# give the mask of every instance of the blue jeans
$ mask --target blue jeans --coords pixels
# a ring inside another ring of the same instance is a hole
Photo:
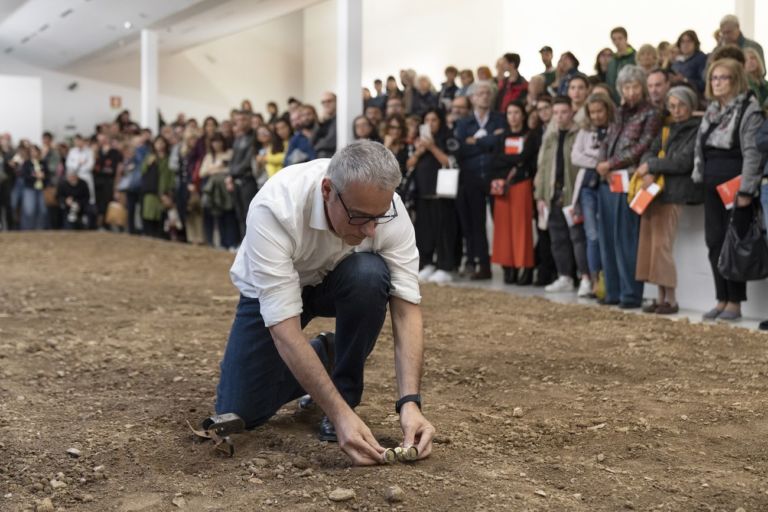
[[[20,230],[42,230],[47,228],[47,209],[44,199],[43,191],[28,187],[23,187],[21,193],[21,207]]]
[[[605,281],[606,295],[604,299],[608,302],[620,302],[624,304],[636,305],[642,303],[643,289],[643,283],[635,279],[640,218],[629,207],[627,200],[627,194],[611,192],[607,183],[600,183],[598,201],[600,215],[599,230],[599,241]]]
[[[595,275],[602,269],[599,238],[599,224],[598,189],[589,188],[585,186],[580,189],[579,196],[579,203],[584,220],[583,225],[586,237],[586,249],[588,266],[590,274]]]
[[[359,404],[363,393],[365,360],[373,349],[384,322],[390,289],[390,273],[381,256],[370,253],[355,253],[344,259],[318,286],[306,286],[302,292],[303,310],[300,320],[303,329],[314,317],[336,317],[335,346],[335,364],[331,378],[342,397],[353,408]],[[221,366],[221,376],[217,391],[216,413],[220,414],[234,412],[244,420],[248,428],[253,428],[266,422],[282,405],[306,394],[279,354],[261,315],[259,300],[241,296]],[[323,363],[327,363],[325,352],[319,340],[311,340],[311,344]]]

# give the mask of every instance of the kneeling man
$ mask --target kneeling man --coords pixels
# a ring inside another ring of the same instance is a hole
[[[430,455],[435,430],[421,413],[420,385],[423,361],[423,334],[418,281],[418,258],[413,227],[401,200],[394,192],[402,178],[395,156],[380,143],[359,140],[340,150],[332,159],[321,159],[288,167],[270,179],[249,206],[246,234],[230,273],[241,296],[221,367],[221,378],[217,391],[216,414],[237,413],[250,429],[266,422],[283,405],[308,393],[326,414],[321,424],[321,439],[337,439],[341,448],[358,466],[381,463],[384,451],[354,409],[362,400],[364,365],[381,331],[389,303],[394,337],[398,398],[395,407],[399,414],[405,447],[416,445],[420,459]],[[301,330],[316,316],[337,318],[335,336],[323,335],[309,341]]]

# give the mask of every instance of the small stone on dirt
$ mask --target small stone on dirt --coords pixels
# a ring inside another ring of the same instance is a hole
[[[70,448],[66,450],[67,454],[74,458],[79,458],[81,455],[81,451],[76,448]]]
[[[394,485],[387,488],[385,492],[385,497],[387,502],[392,503],[398,503],[404,501],[405,494],[402,488],[398,485]]]
[[[541,497],[547,497],[547,493],[545,491],[541,490],[537,490],[536,489],[535,494]]]
[[[179,508],[185,508],[186,506],[186,501],[183,497],[179,496],[176,496],[172,501],[173,505],[174,505]]]
[[[36,512],[54,512],[54,507],[50,498],[45,498],[36,504]]]
[[[331,501],[337,502],[341,502],[350,500],[355,498],[356,495],[354,490],[341,488],[336,488],[328,496]]]
[[[523,417],[524,413],[522,407],[515,407],[513,410],[513,417]]]
[[[54,479],[50,481],[50,483],[51,487],[55,490],[56,489],[67,487],[67,485],[65,482],[58,480]]]
[[[599,462],[604,462],[606,457],[605,456],[603,453],[599,453],[596,457],[596,460]]]

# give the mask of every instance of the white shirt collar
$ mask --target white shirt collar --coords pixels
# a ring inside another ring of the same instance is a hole
[[[314,229],[330,231],[330,226],[329,226],[325,210],[325,204],[322,192],[322,179],[326,176],[322,176],[320,181],[316,184],[315,189],[311,195],[312,204],[310,213],[309,226]]]

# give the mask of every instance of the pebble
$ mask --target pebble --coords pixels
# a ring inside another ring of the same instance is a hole
[[[624,508],[628,509],[629,510],[634,510],[635,508],[635,507],[632,501],[626,501],[624,504]]]
[[[742,507],[740,507],[736,509],[735,512],[746,512],[746,510]]]
[[[356,495],[354,490],[350,489],[340,488],[335,488],[328,496],[331,501],[337,502],[341,502],[350,500],[355,498]]]
[[[392,503],[398,503],[404,501],[405,494],[402,488],[398,485],[394,485],[387,488],[385,492],[385,498],[387,502]]]
[[[74,458],[79,458],[81,455],[81,451],[75,448],[70,448],[66,450],[67,454]]]
[[[97,473],[104,471],[105,467],[106,466],[100,465],[93,468],[93,471]]]
[[[547,493],[545,491],[541,490],[537,490],[536,489],[535,494],[541,497],[547,497]]]
[[[86,503],[88,503],[93,502],[95,498],[94,497],[92,494],[84,494],[82,498],[82,501]]]
[[[601,453],[596,456],[596,460],[599,462],[601,462],[605,461],[606,456],[602,453]]]
[[[180,496],[176,496],[172,501],[173,505],[174,505],[179,508],[185,508],[186,506],[186,502],[184,498]]]
[[[56,489],[67,487],[66,483],[62,481],[53,479],[50,482],[51,487],[55,490]]]
[[[36,508],[36,512],[54,512],[54,507],[50,498],[45,498],[37,503]]]
[[[513,410],[513,417],[518,417],[516,418],[523,417],[524,413],[522,407],[515,407]]]

